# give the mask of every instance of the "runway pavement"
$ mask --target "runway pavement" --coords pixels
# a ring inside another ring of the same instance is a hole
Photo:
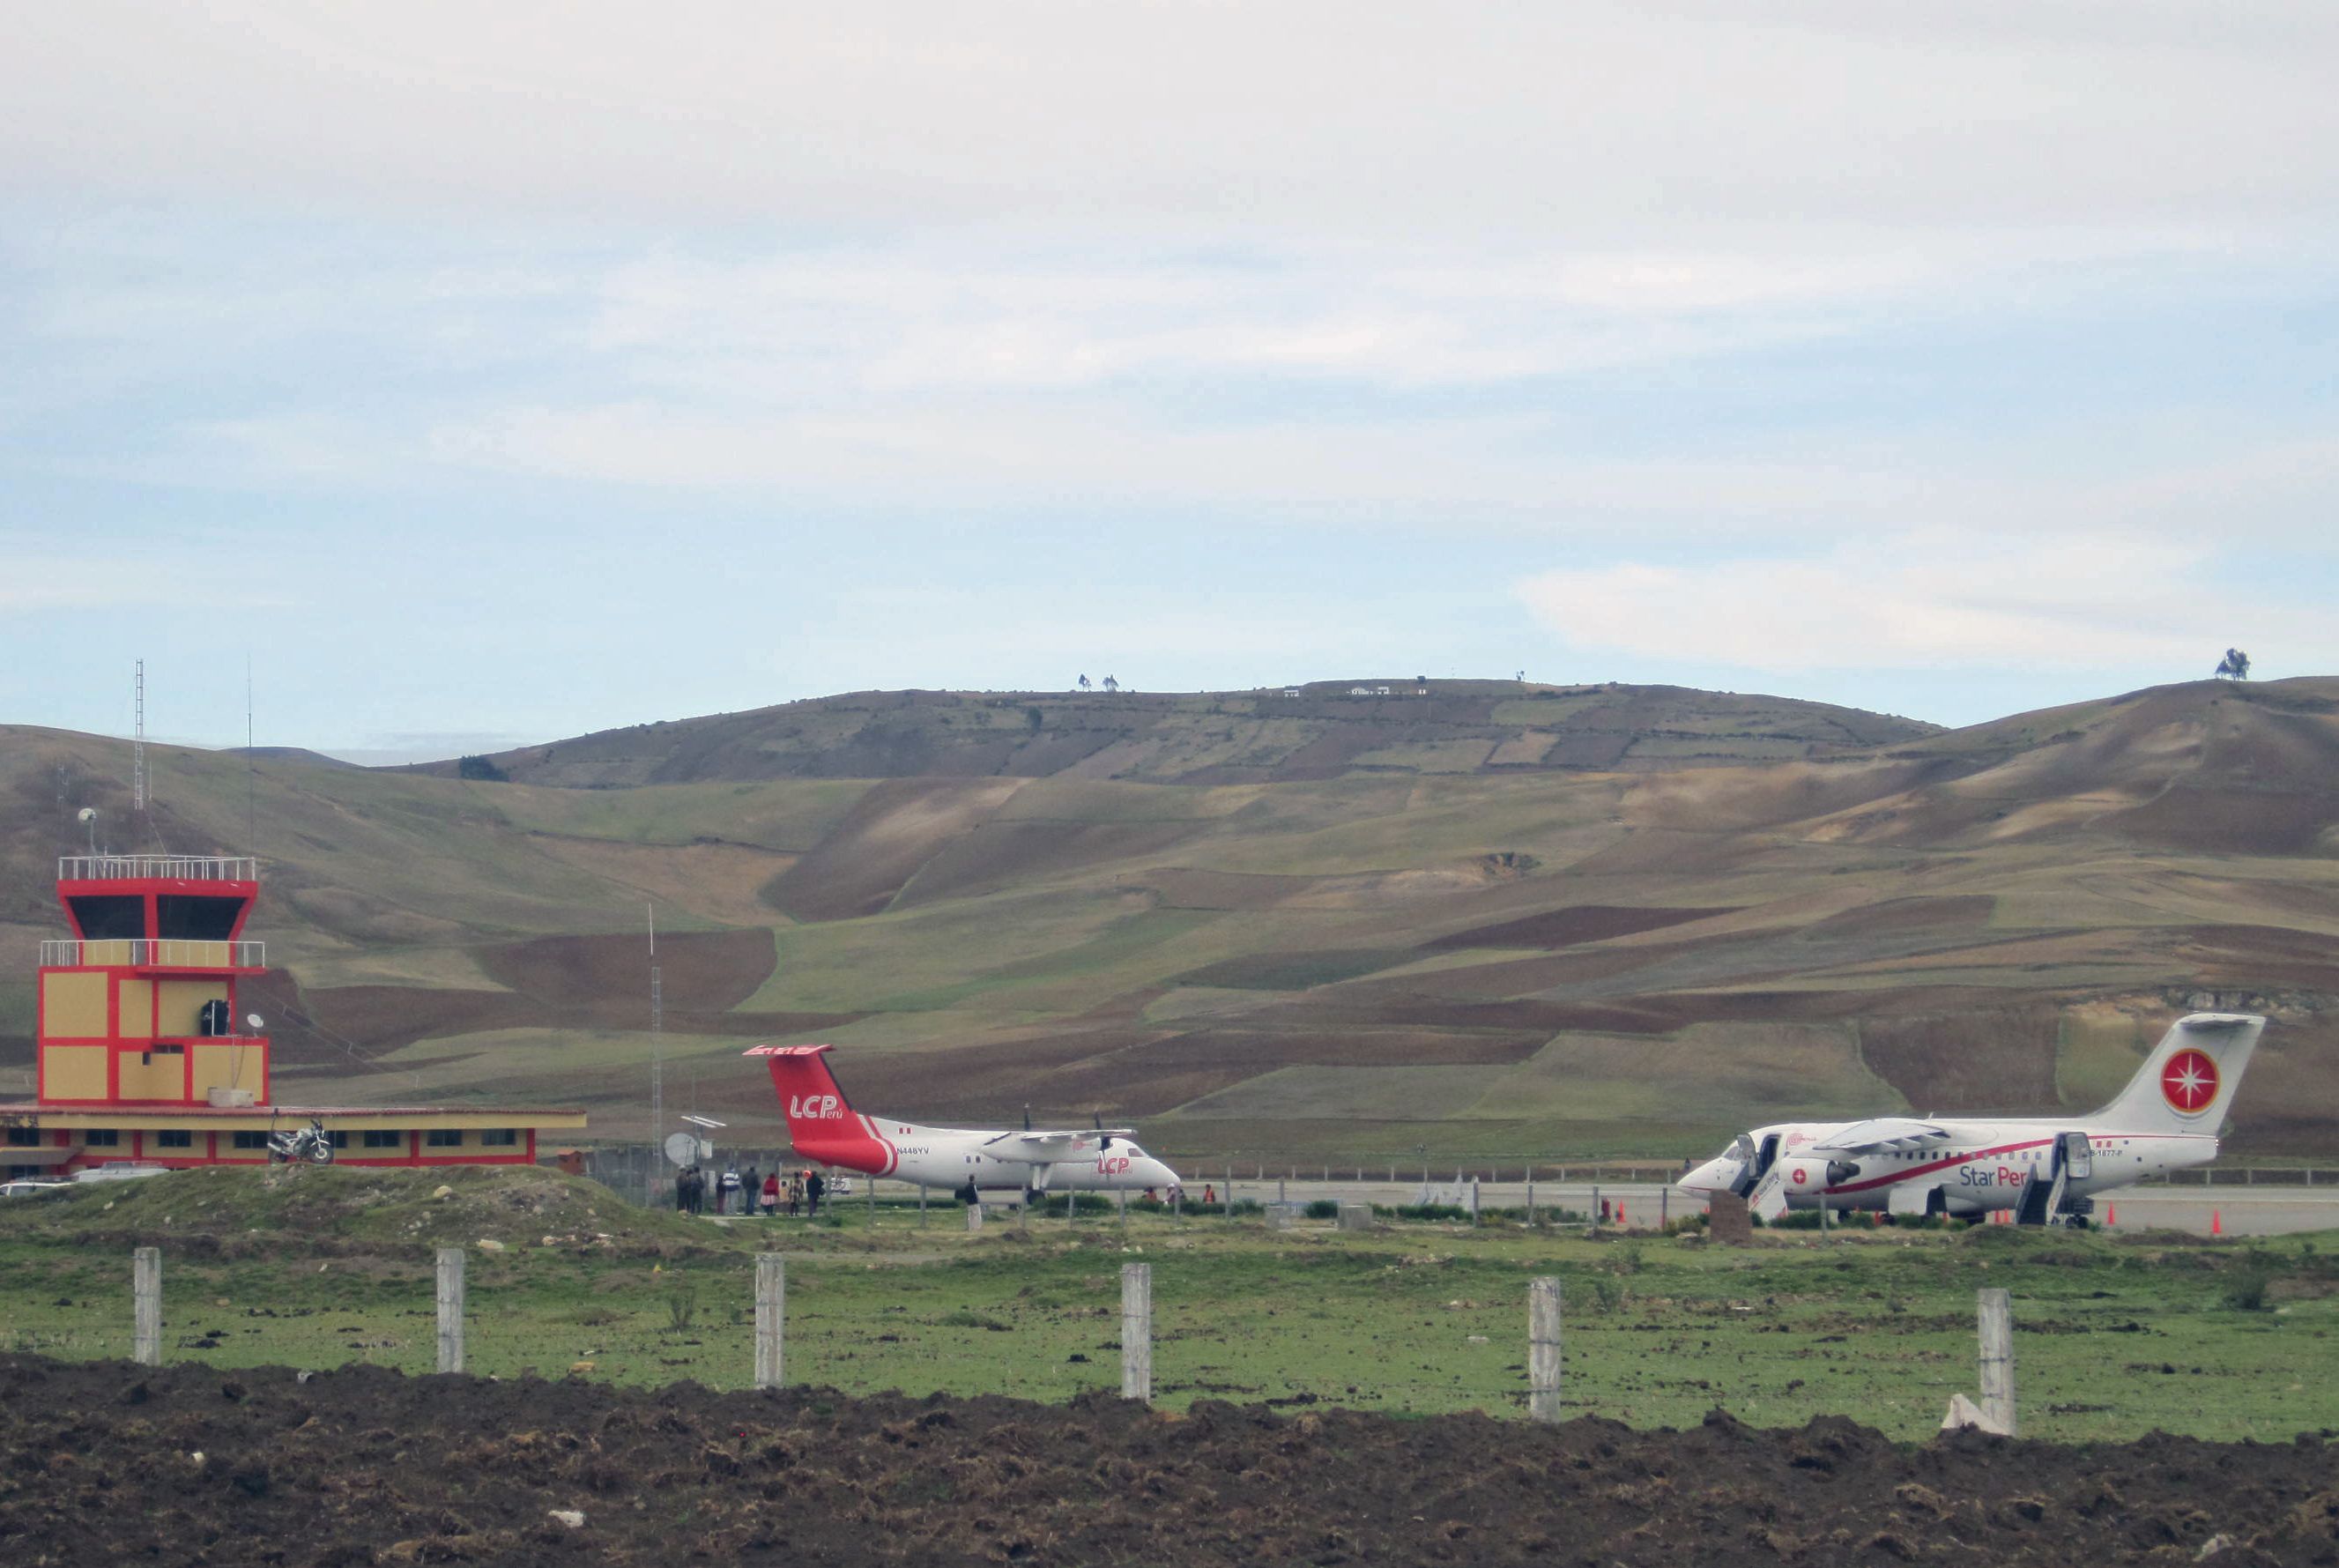
[[[2339,1228],[2339,1187],[2190,1186],[2137,1186],[2097,1196],[2096,1221],[2120,1230],[2166,1228],[2206,1235],[2264,1236]],[[1594,1193],[1611,1206],[1612,1222],[1629,1228],[1655,1228],[1667,1218],[1702,1210],[1702,1203],[1677,1190],[1653,1183],[1600,1184],[1571,1182],[1535,1184],[1534,1200],[1538,1210],[1556,1207],[1589,1216],[1595,1206]],[[1328,1199],[1396,1206],[1424,1202],[1421,1182],[1289,1180],[1238,1178],[1232,1194],[1237,1200],[1309,1202]],[[1522,1208],[1529,1199],[1525,1182],[1480,1183],[1479,1202],[1483,1208]],[[1468,1204],[1467,1185],[1431,1182],[1427,1202]],[[1187,1189],[1190,1197],[1201,1198],[1205,1185],[1198,1180]],[[1868,1224],[1862,1213],[1850,1217],[1849,1223]]]

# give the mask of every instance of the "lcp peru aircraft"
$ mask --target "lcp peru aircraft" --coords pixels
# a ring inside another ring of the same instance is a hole
[[[2070,1118],[1891,1118],[1854,1122],[1775,1124],[1743,1134],[1726,1151],[1680,1178],[1679,1187],[1700,1196],[1735,1191],[1767,1221],[1792,1208],[1880,1209],[1897,1215],[1975,1216],[2011,1208],[2020,1224],[2086,1223],[2096,1193],[2216,1158],[2219,1132],[2265,1021],[2257,1016],[2200,1013],[2182,1018],[2171,1028],[2118,1097],[2091,1115]]]
[[[952,1190],[964,1202],[974,1203],[984,1190],[1016,1190],[1033,1199],[1051,1191],[1165,1190],[1180,1185],[1175,1172],[1136,1145],[1127,1129],[1059,1130],[965,1129],[935,1128],[865,1115],[852,1109],[824,1059],[831,1045],[757,1046],[744,1054],[766,1059],[795,1152],[810,1162]]]

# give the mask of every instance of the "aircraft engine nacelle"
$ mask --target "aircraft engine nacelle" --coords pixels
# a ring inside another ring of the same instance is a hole
[[[1806,1156],[1781,1156],[1777,1164],[1782,1172],[1781,1189],[1791,1198],[1816,1198],[1829,1183],[1829,1164],[1825,1160]]]
[[[1831,1187],[1839,1187],[1858,1178],[1861,1170],[1860,1165],[1856,1161],[1843,1160],[1831,1160],[1826,1167],[1826,1184]]]

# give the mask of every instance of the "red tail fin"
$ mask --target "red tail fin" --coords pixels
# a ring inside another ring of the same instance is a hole
[[[823,1058],[833,1047],[822,1044],[807,1046],[757,1046],[744,1054],[765,1057],[795,1151],[809,1160],[874,1175],[891,1174],[899,1160],[893,1147],[879,1136],[873,1123],[853,1110]]]

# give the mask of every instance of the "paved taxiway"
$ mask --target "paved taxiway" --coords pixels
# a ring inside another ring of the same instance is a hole
[[[2169,1228],[2207,1236],[2215,1223],[2223,1235],[2265,1236],[2339,1228],[2339,1188],[2214,1186],[2188,1187],[2142,1186],[2118,1189],[2097,1198],[2096,1219],[2120,1230]],[[1274,1201],[1280,1188],[1288,1200],[1301,1204],[1327,1198],[1395,1206],[1423,1202],[1421,1182],[1288,1180],[1268,1179],[1238,1178],[1233,1195],[1239,1200]],[[1601,1184],[1599,1198],[1623,1209],[1623,1226],[1655,1228],[1663,1218],[1699,1211],[1702,1205],[1677,1191],[1652,1183]],[[1590,1183],[1535,1183],[1535,1200],[1538,1209],[1553,1207],[1590,1214],[1595,1190]],[[1528,1198],[1524,1182],[1480,1183],[1479,1202],[1484,1208],[1524,1208]],[[1428,1202],[1468,1202],[1468,1192],[1449,1182],[1430,1184]],[[1187,1189],[1191,1197],[1200,1197],[1204,1181],[1198,1177]],[[1867,1215],[1839,1216],[1850,1224],[1867,1225]]]

